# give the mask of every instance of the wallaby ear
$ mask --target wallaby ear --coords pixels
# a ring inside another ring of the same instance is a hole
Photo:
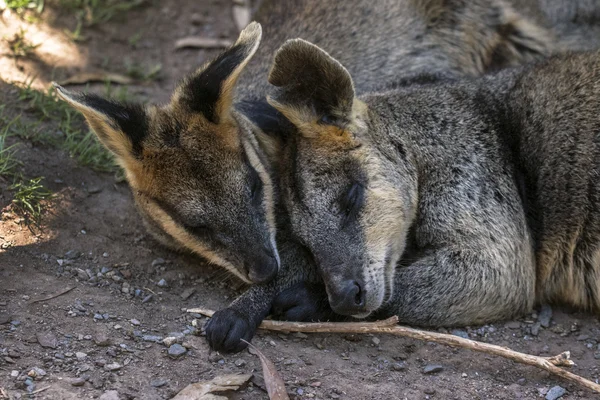
[[[173,101],[193,112],[202,113],[207,120],[217,125],[229,114],[233,101],[235,84],[239,76],[258,48],[262,34],[261,24],[252,21],[240,34],[234,45],[221,54],[214,60],[185,79],[175,92]]]
[[[72,93],[57,84],[53,83],[59,97],[83,114],[92,129],[106,147],[122,159],[140,158],[142,150],[142,142],[148,132],[148,115],[145,109],[140,105],[121,104],[115,101],[105,99],[94,94],[78,93]]]
[[[286,42],[277,52],[268,78],[270,83],[278,88],[268,99],[269,103],[283,114],[305,134],[319,134],[318,125],[325,126],[335,126],[343,130],[352,122],[353,108],[355,100],[355,93],[353,83],[350,75],[346,69],[326,52],[315,45],[301,39],[293,39]]]

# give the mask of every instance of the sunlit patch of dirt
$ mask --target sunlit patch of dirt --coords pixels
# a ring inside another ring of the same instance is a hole
[[[85,66],[88,58],[86,49],[78,47],[62,29],[48,25],[41,20],[33,23],[28,22],[15,13],[7,9],[0,15],[0,30],[3,34],[0,38],[0,80],[7,82],[25,82],[36,78],[32,83],[32,87],[39,89],[47,87],[56,69],[78,69]],[[26,54],[15,55],[10,43],[20,39],[32,47]],[[44,19],[53,20],[52,10],[44,10]],[[44,73],[50,68],[51,74]]]

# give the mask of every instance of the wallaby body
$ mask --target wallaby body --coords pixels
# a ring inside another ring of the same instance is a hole
[[[355,98],[350,76],[340,64],[312,44],[299,40],[287,42],[277,54],[269,80],[280,88],[270,101],[298,127],[298,133],[289,139],[283,154],[290,168],[282,176],[283,197],[295,234],[309,248],[324,278],[331,306],[337,313],[361,317],[398,315],[403,323],[427,326],[476,325],[528,312],[536,300],[556,302],[599,313],[600,307],[600,52],[556,56],[539,64],[475,80],[392,91]]]
[[[269,310],[272,298],[278,291],[297,281],[314,277],[314,271],[302,248],[288,242],[290,234],[284,231],[275,239],[278,221],[287,219],[275,211],[276,183],[272,177],[281,131],[288,129],[288,123],[262,100],[267,89],[266,75],[273,51],[287,38],[301,36],[332,49],[360,79],[357,87],[360,92],[373,91],[384,84],[404,85],[414,81],[456,77],[478,75],[488,71],[533,60],[564,49],[548,19],[533,0],[520,8],[500,0],[471,1],[413,0],[376,2],[359,0],[329,3],[318,0],[283,2],[266,0],[255,17],[266,27],[266,39],[260,49],[261,27],[253,23],[242,33],[235,45],[183,81],[174,92],[170,103],[163,106],[131,106],[109,101],[90,95],[74,95],[60,89],[63,98],[83,113],[104,144],[112,150],[125,170],[137,205],[150,232],[167,246],[194,252],[227,269],[246,282],[262,283],[273,279],[281,264],[294,265],[294,271],[281,273],[277,283],[250,289],[248,295],[236,302],[229,311],[238,309],[242,327],[236,327],[239,321],[220,313],[213,321],[211,345],[232,349],[229,343],[237,343],[235,332],[243,332],[248,339],[256,326]],[[279,246],[288,249],[289,255],[282,255]]]

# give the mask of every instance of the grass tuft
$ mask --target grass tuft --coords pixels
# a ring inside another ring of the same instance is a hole
[[[9,187],[9,189],[15,191],[12,203],[16,214],[22,216],[28,225],[32,224],[39,226],[46,204],[44,200],[49,199],[53,194],[40,183],[43,177],[39,177],[28,180],[18,182]]]
[[[52,145],[64,150],[81,165],[89,167],[96,171],[103,172],[116,172],[118,168],[111,153],[98,141],[94,133],[88,129],[81,114],[64,102],[57,98],[56,92],[51,88],[46,92],[35,91],[29,84],[20,88],[19,100],[28,102],[30,110],[34,112],[38,118],[39,122],[49,121],[58,127],[58,131],[42,133],[38,130],[24,129],[29,132],[37,132],[34,137],[36,141]]]

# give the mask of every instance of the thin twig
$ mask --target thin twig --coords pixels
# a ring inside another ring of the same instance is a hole
[[[51,388],[51,386],[46,386],[48,387],[41,388],[37,390],[33,391],[27,395],[31,396],[47,390]]]
[[[550,357],[541,357],[518,352],[505,347],[471,340],[452,335],[415,329],[397,325],[399,317],[395,316],[382,321],[370,322],[318,323],[306,323],[266,320],[258,327],[262,329],[280,331],[312,333],[369,333],[388,334],[444,344],[453,347],[458,347],[503,357],[516,362],[537,367],[559,376],[569,381],[577,383],[600,394],[600,385],[561,368],[573,366],[574,362],[570,360],[570,352],[566,351],[556,356]],[[211,317],[215,311],[200,308],[188,309],[188,312],[197,313]]]
[[[29,304],[33,304],[35,303],[47,301],[58,297],[63,295],[71,291],[76,287],[74,286],[63,290],[63,291],[47,297],[30,301]]]

